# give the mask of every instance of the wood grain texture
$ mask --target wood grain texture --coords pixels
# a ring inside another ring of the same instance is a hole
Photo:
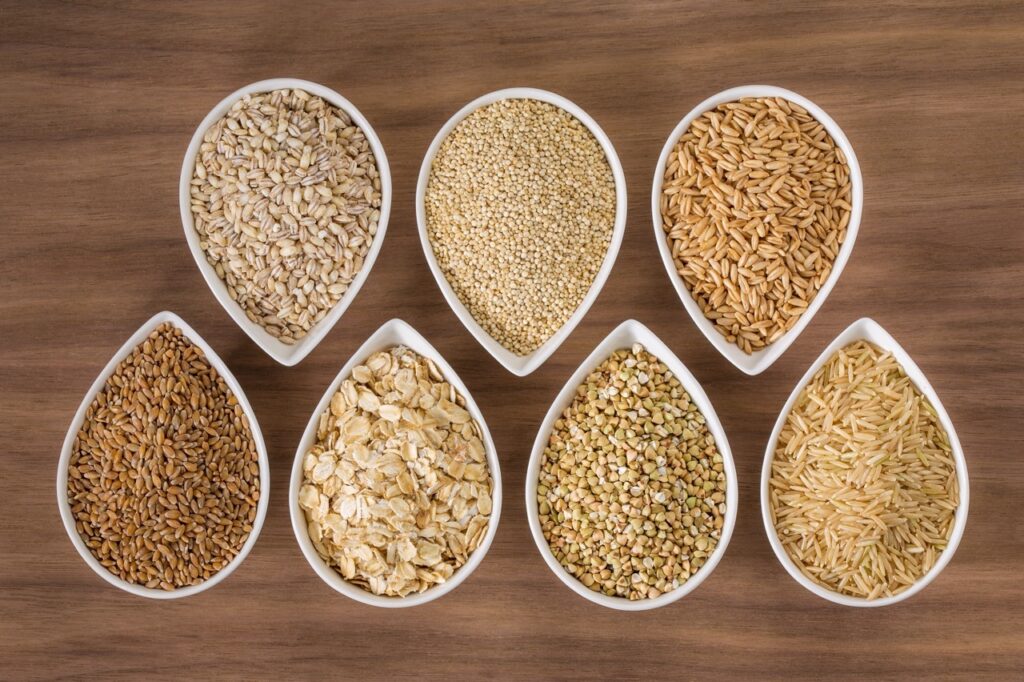
[[[801,678],[1014,678],[1024,667],[1023,524],[1024,358],[1024,162],[1024,5],[1013,2],[912,3],[722,2],[396,3],[378,1],[345,3],[0,2],[0,283],[0,678],[20,679],[61,677],[352,678]],[[669,607],[636,615],[609,611],[576,597],[550,573],[533,545],[525,520],[523,478],[534,433],[560,385],[603,336],[629,316],[659,333],[702,382],[723,421],[737,460],[742,509],[723,563],[695,593]],[[397,315],[409,321],[442,351],[470,388],[489,421],[502,463],[506,501],[495,543],[479,569],[451,595],[421,608],[392,611],[362,606],[333,593],[304,562],[289,526],[286,490],[294,449],[311,410],[337,369],[379,324]],[[270,513],[254,552],[227,581],[206,593],[177,603],[152,603],[109,588],[78,558],[60,523],[54,497],[55,468],[64,432],[83,394],[112,353],[142,321],[163,308],[178,312],[222,354],[251,398],[273,462]],[[853,257],[826,305],[783,358],[761,376],[745,377],[718,355],[687,317],[660,264],[651,226],[649,190],[658,152],[677,121],[706,95],[744,83],[770,83],[793,89],[820,104],[845,129],[863,165],[866,209]],[[178,213],[177,184],[182,155],[196,125],[219,99],[243,84],[273,76],[296,76],[334,87],[355,103],[375,126],[389,155],[395,190],[392,218],[380,259],[353,305],[323,343],[297,368],[277,366],[238,329],[210,295],[185,246]],[[943,398],[967,453],[972,487],[970,518],[958,555],[933,585],[907,602],[885,609],[849,610],[816,598],[789,578],[773,556],[761,525],[757,495],[762,453],[778,411],[806,366],[840,330],[859,316],[873,316],[907,348]],[[518,84],[554,90],[579,104],[605,128],[623,161],[630,199],[626,238],[609,282],[582,324],[540,370],[520,380],[500,368],[462,328],[431,279],[416,235],[413,196],[421,158],[437,130],[465,102],[491,90]]]

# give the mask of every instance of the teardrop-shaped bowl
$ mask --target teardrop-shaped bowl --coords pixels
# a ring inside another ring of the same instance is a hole
[[[165,311],[155,315],[144,323],[121,347],[102,370],[87,392],[72,421],[63,444],[57,471],[56,489],[59,512],[67,534],[81,557],[90,568],[110,584],[132,594],[155,599],[174,599],[190,596],[209,589],[226,578],[242,563],[256,542],[266,517],[269,501],[270,473],[267,451],[255,414],[240,385],[224,362],[198,333],[174,313]],[[129,355],[157,328],[164,323],[169,323],[181,331],[188,340],[203,351],[209,363],[223,379],[247,417],[257,451],[260,476],[260,496],[253,528],[241,549],[229,564],[203,583],[170,590],[154,589],[125,581],[104,568],[88,548],[76,529],[75,520],[67,497],[68,469],[75,439],[84,421],[86,411],[120,363]]]
[[[810,322],[824,303],[850,258],[861,222],[863,202],[863,184],[859,163],[852,147],[842,130],[831,117],[813,102],[792,91],[769,85],[749,85],[729,89],[712,96],[700,103],[683,118],[669,136],[659,158],[654,177],[651,202],[655,236],[665,269],[687,312],[710,343],[732,364],[748,375],[755,375],[764,371],[782,355]],[[748,354],[726,339],[705,316],[677,271],[667,236],[663,228],[660,203],[665,172],[669,157],[678,141],[696,118],[719,105],[747,97],[781,97],[802,106],[822,124],[846,157],[849,166],[852,198],[850,219],[844,241],[834,262],[830,275],[792,328],[764,349]]]
[[[440,353],[408,323],[396,318],[384,323],[349,359],[326,390],[312,414],[298,446],[292,468],[289,493],[289,506],[293,531],[304,556],[317,575],[330,587],[348,597],[368,605],[389,608],[410,607],[430,602],[452,591],[468,577],[483,560],[495,536],[500,516],[502,497],[500,466],[495,447],[485,420],[471,393]],[[478,547],[448,581],[419,593],[400,597],[377,595],[347,581],[318,554],[309,536],[304,510],[299,506],[299,492],[303,482],[302,460],[315,443],[320,416],[328,409],[331,399],[355,366],[362,363],[372,354],[399,345],[404,346],[433,361],[443,376],[465,399],[465,408],[479,425],[486,452],[486,458],[492,480],[492,509],[485,537]]]
[[[226,97],[214,107],[198,126],[186,151],[181,171],[179,186],[179,200],[181,220],[190,251],[209,288],[219,303],[240,328],[265,352],[278,362],[286,366],[293,366],[306,357],[330,331],[353,301],[367,278],[381,250],[385,236],[390,212],[392,190],[389,166],[382,144],[370,123],[354,105],[334,90],[312,82],[293,78],[275,78],[246,85]],[[272,336],[260,325],[250,320],[240,305],[229,296],[227,286],[209,262],[200,244],[200,238],[195,228],[191,209],[190,186],[198,152],[207,130],[231,109],[233,105],[245,95],[272,91],[278,89],[299,89],[321,98],[347,113],[364,134],[373,152],[381,184],[381,203],[377,231],[364,259],[363,265],[343,295],[323,318],[310,329],[306,335],[289,345]]]
[[[541,425],[534,443],[526,477],[525,501],[529,526],[536,545],[549,568],[565,585],[584,598],[606,607],[626,611],[641,611],[663,606],[682,598],[694,590],[710,575],[721,560],[729,543],[738,515],[738,481],[733,458],[724,429],[709,399],[698,381],[673,352],[647,327],[635,320],[627,320],[621,324],[602,341],[572,375],[554,400]],[[575,397],[577,388],[595,368],[617,350],[629,348],[637,342],[663,362],[680,382],[704,417],[723,461],[726,475],[726,514],[720,540],[707,562],[681,586],[652,599],[636,600],[605,595],[588,588],[563,568],[551,550],[541,528],[537,502],[537,491],[541,464],[548,441],[555,423]]]
[[[763,523],[769,541],[778,560],[794,580],[811,592],[825,599],[842,605],[858,607],[880,607],[900,602],[916,594],[933,581],[951,560],[963,535],[967,517],[969,498],[969,481],[964,453],[952,423],[937,394],[921,370],[903,348],[880,325],[870,318],[862,318],[849,326],[826,348],[797,383],[780,413],[766,448],[762,470],[760,496]],[[821,586],[804,575],[789,556],[778,538],[772,518],[769,486],[776,445],[785,422],[801,393],[817,371],[841,349],[859,340],[867,341],[887,351],[891,352],[918,391],[929,400],[948,436],[954,460],[960,498],[950,539],[933,567],[914,584],[896,595],[872,600],[840,594]]]
[[[611,141],[597,123],[581,108],[569,100],[554,93],[534,88],[510,88],[489,93],[470,102],[451,117],[435,136],[422,162],[416,190],[416,214],[421,244],[429,267],[447,302],[457,317],[478,342],[506,369],[517,376],[527,376],[547,360],[572,332],[586,314],[598,296],[612,269],[623,239],[626,221],[627,201],[625,180],[621,164]],[[532,99],[550,103],[566,111],[585,125],[602,147],[612,172],[616,189],[616,214],[610,243],[599,270],[586,295],[564,325],[532,353],[521,357],[510,351],[490,335],[473,317],[449,284],[437,261],[429,239],[425,209],[425,196],[433,161],[442,143],[460,122],[477,109],[504,99]]]

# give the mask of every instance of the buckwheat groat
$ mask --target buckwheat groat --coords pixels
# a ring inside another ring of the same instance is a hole
[[[701,568],[717,547],[724,523],[726,479],[723,460],[702,415],[668,367],[638,344],[616,352],[590,373],[552,430],[540,469],[536,500],[541,528],[554,556],[568,572],[593,591],[634,600],[654,598],[679,587]]]

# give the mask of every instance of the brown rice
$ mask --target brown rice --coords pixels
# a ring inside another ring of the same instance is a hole
[[[950,538],[959,501],[959,487],[949,439],[931,404],[915,387],[892,354],[863,340],[839,350],[811,379],[788,416],[776,446],[769,485],[770,508],[777,535],[790,558],[807,577],[826,588],[845,595],[869,599],[893,596],[910,587],[933,567]]]

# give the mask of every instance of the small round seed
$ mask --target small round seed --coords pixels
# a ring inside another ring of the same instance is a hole
[[[586,296],[600,268],[611,240],[616,210],[616,194],[612,171],[602,148],[586,126],[560,107],[533,99],[505,99],[480,108],[461,121],[445,139],[433,160],[424,202],[428,236],[440,269],[473,318],[498,342],[517,355],[530,354],[562,327]]]

